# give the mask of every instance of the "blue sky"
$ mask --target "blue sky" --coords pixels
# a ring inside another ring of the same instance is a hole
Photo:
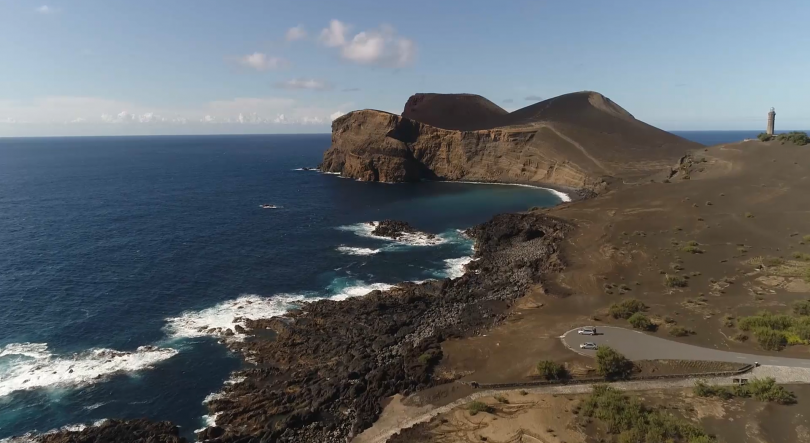
[[[340,1],[96,0],[0,0],[0,136],[328,132],[331,118],[354,109],[371,108],[399,113],[408,97],[415,92],[465,92],[481,94],[510,111],[556,95],[585,89],[601,92],[644,121],[668,130],[763,129],[768,108],[776,107],[778,128],[810,128],[810,58],[810,35],[800,23],[810,16],[810,3],[805,0],[763,2],[750,0],[653,2],[621,0],[599,1],[425,1],[391,2],[359,0]]]

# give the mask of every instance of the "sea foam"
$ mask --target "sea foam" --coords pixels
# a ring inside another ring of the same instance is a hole
[[[557,197],[563,202],[568,202],[572,201],[571,197],[566,193],[550,188],[539,186],[526,184],[512,183],[481,182],[473,181],[446,181],[445,183],[457,183],[470,184],[491,185],[514,186],[525,187],[530,188],[541,189],[549,192],[553,194]]]
[[[373,221],[337,227],[337,229],[352,232],[359,236],[392,242],[410,246],[433,246],[446,243],[450,240],[444,235],[431,236],[428,234],[420,232],[412,233],[404,233],[396,240],[391,238],[372,234],[375,228],[379,225],[379,221]]]
[[[94,349],[71,355],[53,355],[48,351],[47,344],[40,343],[7,344],[0,352],[0,356],[5,360],[0,369],[0,397],[8,395],[12,392],[42,388],[79,387],[96,383],[113,374],[132,372],[144,369],[151,368],[154,364],[172,357],[179,352],[175,349],[150,346],[143,346],[132,352],[125,352],[108,349]]]
[[[242,340],[246,336],[235,331],[236,324],[244,328],[247,319],[262,319],[281,315],[298,303],[308,298],[303,295],[281,294],[271,297],[263,297],[256,295],[244,295],[235,299],[222,302],[212,307],[197,311],[187,311],[178,316],[167,319],[166,330],[171,338],[189,338],[207,336],[223,337],[232,340]]]
[[[336,250],[344,254],[350,255],[363,256],[373,255],[379,253],[382,249],[377,249],[357,247],[340,246]]]
[[[465,257],[446,259],[444,261],[446,265],[444,270],[443,275],[450,279],[458,278],[464,275],[465,271],[465,266],[475,260],[470,256],[465,256]]]
[[[395,286],[384,283],[367,283],[355,280],[336,279],[328,288],[326,295],[307,294],[280,294],[269,297],[264,297],[257,295],[244,295],[232,300],[225,301],[211,307],[197,311],[187,311],[176,317],[167,318],[165,328],[170,338],[189,338],[207,336],[215,337],[228,341],[240,341],[245,339],[247,335],[236,331],[235,325],[246,327],[246,320],[266,319],[282,315],[302,302],[325,299],[340,300],[364,295],[374,290],[386,290]]]

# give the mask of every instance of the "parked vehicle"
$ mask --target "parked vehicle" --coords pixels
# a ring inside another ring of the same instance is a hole
[[[581,349],[594,350],[598,349],[598,347],[595,343],[589,342],[587,342],[579,345]]]
[[[597,335],[597,332],[596,327],[592,326],[586,326],[584,327],[579,329],[577,332],[582,335]]]

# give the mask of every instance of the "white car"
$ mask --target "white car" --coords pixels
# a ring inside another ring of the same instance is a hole
[[[587,342],[579,345],[581,349],[594,350],[598,349],[598,347],[595,343],[589,342]]]
[[[585,335],[597,335],[597,332],[596,327],[590,326],[585,326],[587,327],[580,328],[577,332],[578,334]]]

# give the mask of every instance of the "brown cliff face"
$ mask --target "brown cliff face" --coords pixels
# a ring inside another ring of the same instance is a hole
[[[522,183],[554,185],[600,192],[611,178],[638,179],[667,168],[687,151],[700,146],[637,120],[629,113],[602,95],[594,92],[582,92],[556,97],[507,114],[495,105],[479,96],[430,94],[413,96],[407,103],[404,115],[429,120],[431,124],[384,112],[371,110],[354,111],[335,120],[332,126],[332,146],[325,154],[320,169],[326,172],[339,172],[344,176],[369,181],[405,182],[425,179]],[[465,109],[457,115],[450,111],[461,108]],[[462,127],[465,121],[467,130],[452,129]],[[469,129],[478,126],[484,129]]]

